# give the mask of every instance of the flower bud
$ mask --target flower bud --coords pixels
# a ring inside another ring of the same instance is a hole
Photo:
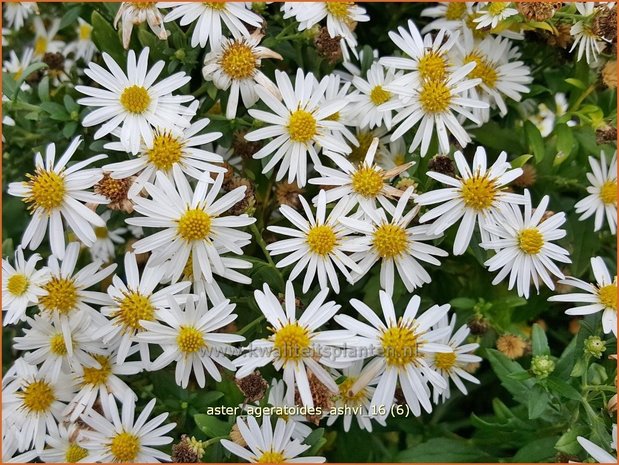
[[[542,379],[547,378],[555,369],[555,364],[549,355],[538,355],[533,357],[531,364],[531,371],[535,374],[537,378]]]

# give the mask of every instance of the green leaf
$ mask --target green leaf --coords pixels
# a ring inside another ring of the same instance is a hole
[[[574,137],[571,129],[565,124],[560,124],[556,126],[555,131],[557,137],[557,141],[556,145],[558,151],[563,153],[567,157],[573,150],[576,146]]]
[[[401,462],[421,462],[430,463],[453,462],[467,462],[472,463],[493,461],[491,457],[483,451],[463,440],[440,438],[435,438],[423,443],[401,452],[396,456],[396,461]]]
[[[565,82],[579,89],[584,90],[586,89],[586,84],[585,84],[581,81],[578,79],[572,78],[568,78],[564,80],[566,81]]]
[[[550,351],[545,331],[538,324],[534,324],[532,328],[532,349],[533,355],[550,355]]]
[[[587,428],[580,426],[575,426],[571,428],[559,438],[554,447],[559,451],[572,455],[579,455],[581,451],[581,447],[576,438],[583,435],[587,433]]]
[[[42,102],[40,105],[42,109],[50,115],[52,119],[60,121],[66,121],[70,119],[70,117],[66,110],[64,106],[55,102]]]
[[[527,371],[517,362],[513,361],[497,350],[493,349],[486,349],[486,355],[494,371],[501,381],[502,386],[510,392],[519,403],[527,404],[531,389],[533,385],[532,380],[517,380],[510,377],[511,374],[519,374]]]
[[[554,462],[555,454],[554,446],[557,440],[557,436],[553,436],[549,437],[546,437],[534,440],[528,443],[518,450],[514,456],[512,461],[521,463],[524,462]]]
[[[59,26],[59,31],[70,25],[77,23],[77,20],[80,15],[81,11],[81,6],[77,6],[71,8],[65,13],[61,19]]]
[[[80,108],[80,107],[73,98],[69,95],[65,95],[63,99],[63,102],[66,109],[70,112],[76,111],[79,112]]]
[[[232,425],[217,418],[216,417],[203,414],[194,414],[194,420],[199,429],[210,438],[225,436],[229,435]]]
[[[529,154],[524,154],[511,161],[511,164],[512,168],[519,168],[523,166],[527,161],[533,157],[533,155]]]
[[[303,455],[308,456],[316,454],[320,449],[328,441],[324,436],[325,428],[317,428],[305,438],[304,443],[311,446]]]
[[[166,58],[164,52],[166,45],[166,41],[162,41],[153,34],[147,30],[143,28],[139,28],[137,36],[141,44],[145,47],[149,47],[150,51],[150,56],[154,61],[163,60]]]
[[[20,89],[20,87],[25,80],[27,78],[33,73],[48,66],[42,62],[36,62],[29,65],[23,72],[20,77],[15,84],[15,89],[13,93],[13,99],[15,99]]]
[[[449,303],[452,307],[458,309],[467,310],[473,308],[477,302],[473,299],[464,297],[457,297],[459,298],[452,299]]]
[[[283,292],[285,287],[284,281],[279,271],[274,267],[268,264],[262,265],[257,264],[253,266],[250,274],[254,286],[259,287],[264,283],[266,283],[270,286],[272,290],[279,292]]]
[[[2,255],[3,257],[12,256],[14,253],[14,246],[13,239],[9,237],[10,238],[8,238],[2,242]]]
[[[532,420],[541,417],[546,410],[548,406],[550,398],[549,394],[543,387],[538,384],[533,387],[529,394],[528,401],[528,415],[530,420]]]
[[[93,27],[92,35],[92,39],[98,49],[106,51],[122,68],[125,64],[125,57],[122,45],[118,33],[108,21],[96,11],[93,11],[91,18],[91,23]]]
[[[45,101],[49,101],[50,100],[49,93],[49,78],[48,76],[44,76],[39,83],[37,87],[37,91],[39,99],[43,102]]]
[[[74,134],[76,130],[78,125],[77,122],[73,121],[68,123],[63,127],[62,132],[64,136],[68,139],[69,138]]]
[[[544,159],[545,155],[545,148],[544,144],[543,139],[539,130],[533,123],[529,121],[525,121],[524,126],[525,134],[528,145],[535,157],[537,163],[539,163]]]
[[[582,397],[581,393],[575,388],[562,379],[558,379],[554,374],[546,380],[547,387],[553,392],[557,393],[566,398],[579,401]]]

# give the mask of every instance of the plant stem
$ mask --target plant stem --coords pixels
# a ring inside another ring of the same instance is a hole
[[[275,264],[270,255],[266,247],[266,244],[262,236],[255,223],[250,226],[250,228],[258,244],[262,250],[269,264],[275,267]]]

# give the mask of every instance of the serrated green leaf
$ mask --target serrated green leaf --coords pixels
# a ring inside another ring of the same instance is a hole
[[[532,380],[517,380],[509,377],[510,374],[526,372],[522,366],[518,362],[511,360],[497,350],[493,349],[486,349],[486,355],[494,371],[501,381],[502,386],[506,388],[514,397],[514,399],[521,403],[526,404],[528,401],[529,392],[533,385]]]
[[[421,462],[430,463],[453,462],[466,462],[473,463],[493,461],[489,455],[480,449],[463,440],[443,438],[434,438],[401,452],[397,455],[396,460],[399,462]]]
[[[582,397],[581,393],[572,386],[562,379],[558,379],[554,376],[547,378],[546,383],[548,387],[553,393],[557,393],[566,398],[579,401]]]
[[[536,419],[542,416],[546,410],[549,403],[550,397],[547,391],[541,386],[538,384],[533,387],[529,394],[528,401],[528,418],[531,420]]]

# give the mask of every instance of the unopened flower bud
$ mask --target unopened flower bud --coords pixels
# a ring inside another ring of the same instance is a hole
[[[538,355],[533,357],[531,364],[531,371],[535,374],[537,378],[542,379],[547,378],[555,369],[555,363],[549,355]]]
[[[585,354],[587,354],[599,359],[601,358],[603,353],[606,349],[606,343],[600,337],[596,336],[589,336],[584,342],[584,350]]]

